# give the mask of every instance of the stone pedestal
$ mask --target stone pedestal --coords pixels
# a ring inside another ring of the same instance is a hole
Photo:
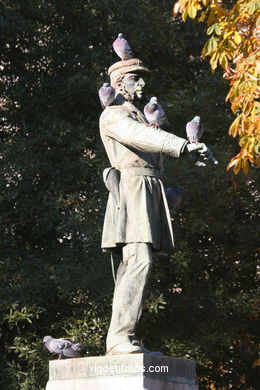
[[[49,361],[49,380],[45,390],[198,390],[198,386],[196,380],[195,361],[194,360],[143,354],[129,354],[125,355],[118,355],[59,360]]]

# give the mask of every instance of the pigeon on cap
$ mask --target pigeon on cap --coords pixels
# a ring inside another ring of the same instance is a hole
[[[122,60],[127,60],[133,58],[133,54],[129,44],[127,40],[126,40],[121,32],[120,34],[119,32],[118,37],[113,43],[113,48],[116,53],[121,59]]]

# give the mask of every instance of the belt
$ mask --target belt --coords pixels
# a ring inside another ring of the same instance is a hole
[[[147,176],[160,177],[160,171],[159,169],[143,167],[129,167],[131,168],[127,168],[120,170],[121,176],[121,177],[130,176]]]

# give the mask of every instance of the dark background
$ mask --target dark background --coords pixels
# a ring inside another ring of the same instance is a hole
[[[0,178],[0,308],[1,388],[8,390],[43,390],[48,379],[48,360],[52,358],[41,344],[43,336],[66,337],[85,344],[86,356],[101,355],[105,353],[105,337],[110,317],[113,286],[109,256],[100,251],[101,233],[107,193],[102,182],[102,171],[108,163],[99,135],[98,121],[101,109],[96,90],[107,80],[107,68],[118,59],[111,46],[119,31],[124,33],[134,52],[153,72],[146,86],[146,101],[155,95],[163,106],[172,125],[171,131],[185,138],[185,124],[196,115],[201,115],[206,127],[203,139],[220,162],[218,166],[209,163],[206,168],[200,168],[183,159],[166,159],[166,186],[179,184],[184,187],[183,202],[174,217],[175,250],[171,255],[162,253],[155,256],[154,266],[147,290],[144,312],[138,331],[146,347],[163,351],[167,355],[196,358],[200,389],[256,389],[257,380],[257,319],[256,266],[259,238],[256,221],[259,198],[255,181],[256,174],[235,176],[226,170],[226,165],[238,148],[228,135],[228,128],[233,119],[225,102],[228,86],[220,73],[211,74],[207,60],[199,58],[206,36],[203,25],[192,21],[171,20],[172,1],[128,0],[3,0],[0,5],[1,85]]]

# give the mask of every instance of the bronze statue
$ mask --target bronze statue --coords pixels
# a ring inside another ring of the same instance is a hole
[[[142,98],[145,83],[144,78],[149,72],[139,59],[132,58],[113,64],[108,71],[111,81],[111,85],[115,88],[116,97],[112,105],[105,108],[100,117],[100,134],[111,165],[118,173],[117,197],[110,192],[108,200],[104,223],[102,239],[102,249],[109,251],[120,251],[122,255],[122,260],[117,271],[116,282],[113,301],[112,316],[107,338],[107,354],[152,353],[142,347],[135,337],[135,329],[142,312],[143,293],[151,267],[153,250],[173,249],[174,243],[170,215],[163,185],[160,179],[162,168],[162,154],[177,158],[194,152],[206,155],[211,153],[204,143],[190,144],[187,140],[174,135],[159,128],[148,127],[146,119],[134,104],[135,98]]]

